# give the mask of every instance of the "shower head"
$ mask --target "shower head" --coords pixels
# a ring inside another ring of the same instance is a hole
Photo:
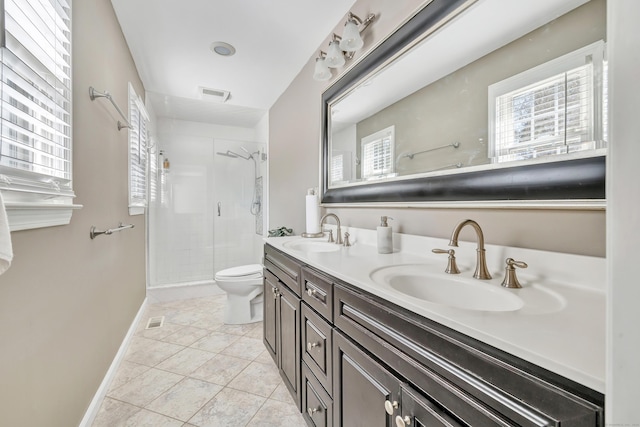
[[[230,150],[228,150],[224,153],[220,152],[217,152],[216,154],[228,157],[235,158],[241,158],[245,160],[249,160],[254,158],[253,157],[249,152],[249,155],[246,157]],[[242,146],[241,148],[245,151],[246,151]]]
[[[224,153],[220,152],[215,153],[222,156],[230,157],[231,158],[235,158],[240,157],[235,153],[234,153],[229,150],[226,150],[228,151]]]

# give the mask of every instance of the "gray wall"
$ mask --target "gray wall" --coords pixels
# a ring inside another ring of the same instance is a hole
[[[329,210],[338,213],[344,225],[373,229],[378,225],[380,215],[390,215],[395,218],[394,229],[407,233],[447,238],[457,222],[468,217],[476,220],[483,226],[487,243],[598,256],[605,256],[605,211],[475,209],[387,208],[333,208]],[[314,56],[309,61],[289,87],[270,110],[270,228],[282,226],[293,227],[298,234],[304,231],[305,223],[304,195],[307,188],[318,186],[319,178],[320,96],[325,89],[335,82],[337,76],[327,82],[317,82],[312,79]],[[410,13],[420,5],[422,1],[408,1],[386,2],[382,0],[358,0],[352,9],[359,17],[373,11],[379,17],[365,32],[365,49],[357,54],[355,61],[406,20]],[[336,24],[335,32],[341,34],[342,22]],[[473,239],[469,233],[462,238]]]
[[[0,279],[0,425],[7,426],[71,426],[78,425],[102,380],[145,296],[145,216],[129,217],[127,206],[127,130],[117,131],[115,110],[104,100],[89,101],[88,86],[110,91],[122,109],[127,110],[127,82],[131,81],[140,96],[144,90],[109,0],[79,0],[74,2],[73,23],[73,91],[73,159],[75,202],[85,206],[73,214],[70,225],[11,233],[15,257],[11,267]],[[135,224],[134,229],[90,241],[89,230],[93,224],[99,228],[116,226],[119,221]]]

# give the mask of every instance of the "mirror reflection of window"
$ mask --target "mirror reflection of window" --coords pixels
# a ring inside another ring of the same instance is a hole
[[[606,140],[606,86],[604,80],[606,76],[605,45],[603,40],[590,45],[489,86],[490,135],[489,156],[495,162],[503,162],[578,152],[603,148]]]
[[[391,126],[387,128],[365,137],[361,139],[362,167],[362,179],[373,179],[393,176],[395,169],[395,126]]]

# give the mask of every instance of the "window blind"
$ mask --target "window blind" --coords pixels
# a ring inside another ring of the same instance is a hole
[[[362,139],[362,177],[367,178],[376,177],[390,174],[394,172],[394,147],[395,143],[394,138],[394,127],[392,126]]]
[[[4,42],[1,50],[2,74],[1,88],[2,96],[0,166],[39,182],[54,183],[56,188],[71,191],[71,135],[71,19],[71,0],[4,0]],[[3,168],[2,173],[12,174]]]
[[[148,127],[149,119],[141,99],[136,94],[130,82],[129,85],[129,123],[131,126],[129,130],[129,208],[143,208],[147,206],[147,161],[148,153],[147,149],[148,141]],[[134,213],[144,213],[142,211]]]

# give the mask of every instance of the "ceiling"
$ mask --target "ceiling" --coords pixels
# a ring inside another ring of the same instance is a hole
[[[334,27],[344,19],[355,0],[274,0],[266,1],[244,0],[111,0],[118,19],[155,114],[160,117],[227,125],[253,127],[275,102],[331,33]],[[200,93],[200,87],[231,92],[230,96],[225,103],[202,100]],[[210,44],[216,41],[231,43],[236,49],[235,55],[227,57],[219,56],[211,51]]]

